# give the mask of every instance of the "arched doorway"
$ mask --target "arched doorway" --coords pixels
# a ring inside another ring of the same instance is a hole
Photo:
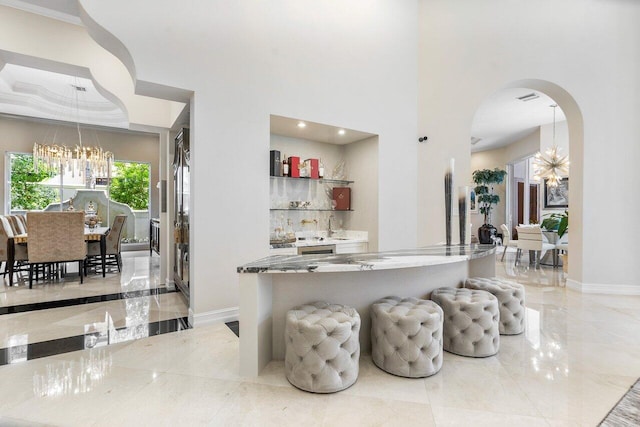
[[[580,283],[582,278],[583,230],[582,224],[583,206],[583,136],[584,132],[582,114],[575,99],[563,88],[553,83],[547,81],[531,79],[525,79],[511,82],[497,89],[495,93],[517,89],[527,88],[525,92],[551,100],[551,103],[556,103],[566,118],[566,127],[568,134],[568,144],[571,155],[571,185],[569,189],[569,200],[571,200],[571,241],[569,271],[567,283],[570,288],[572,283]],[[540,139],[538,134],[538,146],[526,151],[511,153],[511,160],[523,160],[540,149],[539,143]],[[530,198],[529,186],[523,182],[523,198]],[[540,184],[538,188],[542,193],[541,201],[544,196],[544,184]],[[511,213],[505,210],[501,219],[508,218]],[[472,145],[474,142],[474,134],[472,129]],[[523,134],[521,138],[526,138],[528,134]],[[514,192],[518,189],[511,188],[510,191]],[[472,170],[476,169],[472,161]],[[535,141],[535,136],[530,139]],[[507,197],[506,191],[503,196]],[[516,217],[513,221],[518,222]],[[516,194],[509,194],[513,197]],[[536,218],[537,222],[541,218]]]

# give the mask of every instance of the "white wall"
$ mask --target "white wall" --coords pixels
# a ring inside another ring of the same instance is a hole
[[[355,0],[328,3],[308,0],[278,0],[267,2],[221,1],[178,3],[169,0],[132,2],[119,0],[114,2],[80,1],[85,10],[101,27],[115,35],[127,48],[135,64],[137,82],[150,82],[194,90],[191,106],[193,176],[192,235],[192,287],[195,324],[219,318],[238,302],[236,266],[267,255],[269,188],[268,165],[265,161],[269,147],[269,114],[302,118],[379,135],[379,206],[405,206],[401,221],[394,210],[382,210],[379,219],[379,249],[413,247],[416,243],[416,180],[417,20],[417,1]],[[228,209],[219,209],[221,200]]]
[[[103,149],[113,152],[116,160],[124,160],[144,162],[150,163],[151,169],[150,180],[152,187],[159,181],[159,136],[153,134],[120,130],[100,130],[82,126],[81,130],[84,145],[100,145]],[[75,125],[14,117],[0,116],[0,150],[4,155],[8,152],[32,153],[34,142],[43,143],[46,135],[48,144],[52,135],[56,132],[56,141],[74,147],[78,142],[78,137]],[[150,212],[153,217],[157,217],[159,210],[159,197],[157,191],[151,191],[151,199]],[[0,200],[5,200],[5,186],[0,186]],[[5,162],[1,161],[0,166],[1,176],[5,176]],[[148,236],[148,223],[145,232]]]
[[[371,252],[378,250],[379,223],[379,213],[382,209],[379,204],[378,195],[379,190],[378,155],[379,148],[378,137],[374,137],[352,143],[345,146],[345,158],[350,170],[350,176],[353,181],[352,204],[354,211],[348,215],[348,228],[368,232],[369,245],[367,250]],[[393,208],[384,210],[395,210],[400,222],[404,215],[405,205],[401,204]],[[406,224],[407,232],[411,232],[415,224]]]
[[[540,127],[531,134],[505,147],[505,158],[504,156],[505,163],[512,163],[516,161],[519,161],[534,155],[540,150],[541,144],[541,136]]]
[[[420,57],[425,66],[421,71],[421,102],[429,113],[420,115],[419,132],[438,135],[436,143],[449,151],[448,144],[468,144],[469,133],[462,134],[461,129],[469,129],[473,112],[486,96],[498,89],[524,79],[533,79],[558,85],[549,90],[560,92],[558,87],[567,91],[559,100],[556,93],[551,94],[563,109],[574,100],[577,106],[568,116],[572,160],[571,183],[571,222],[572,244],[570,278],[576,282],[589,285],[632,285],[632,277],[640,276],[640,266],[634,259],[635,237],[640,233],[640,224],[635,217],[640,205],[638,199],[630,196],[638,184],[637,161],[640,157],[640,145],[635,142],[640,131],[640,104],[636,101],[640,95],[638,50],[640,46],[640,3],[621,0],[606,1],[583,0],[520,2],[497,0],[482,2],[454,2],[447,0],[426,0],[421,3],[420,25],[422,42]],[[624,232],[611,239],[609,228],[600,226],[610,221],[612,211],[616,212],[617,223]],[[421,180],[420,191],[437,193],[436,185]],[[617,185],[613,189],[605,171],[615,171]],[[434,169],[440,168],[437,157],[432,164]],[[423,163],[432,160],[420,153]],[[575,232],[582,241],[575,242]],[[607,202],[601,203],[605,193]]]
[[[497,89],[515,84],[538,88],[554,98],[567,115],[571,148],[572,249],[569,278],[576,284],[632,287],[631,278],[640,276],[640,266],[635,261],[635,236],[640,234],[640,225],[635,218],[640,202],[631,196],[638,186],[636,159],[640,158],[639,86],[640,62],[636,58],[640,42],[640,4],[626,0],[581,0],[522,2],[499,0],[480,2],[429,0],[403,2],[351,0],[338,3],[283,0],[261,3],[215,1],[181,4],[167,0],[138,2],[79,0],[90,16],[125,45],[134,60],[137,84],[152,82],[196,91],[190,103],[194,138],[194,231],[194,285],[199,287],[195,310],[201,314],[237,303],[235,265],[266,254],[260,243],[268,237],[267,221],[254,218],[255,212],[267,211],[268,181],[264,159],[268,146],[269,114],[299,117],[379,134],[380,249],[441,241],[444,235],[443,176],[449,158],[456,158],[456,184],[468,180],[470,165],[469,141],[472,118],[483,99]],[[607,224],[612,210],[624,232],[611,241]],[[236,208],[211,217],[221,196]],[[398,221],[393,207],[405,202],[404,222]],[[602,174],[613,169],[617,173],[615,187]],[[417,146],[417,135],[429,135],[428,143]],[[250,172],[239,172],[236,166],[240,161]],[[607,193],[606,207],[599,199]]]

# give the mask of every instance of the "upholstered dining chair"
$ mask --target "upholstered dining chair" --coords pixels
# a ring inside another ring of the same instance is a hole
[[[518,249],[515,262],[516,266],[520,259],[523,250],[535,251],[535,265],[536,267],[540,265],[541,252],[544,251],[555,250],[555,245],[544,241],[542,231],[539,225],[537,226],[520,226],[516,227],[518,235],[517,245]]]
[[[121,248],[121,236],[127,219],[127,215],[117,215],[114,219],[112,226],[104,238],[105,240],[105,258],[102,259],[100,247],[101,242],[97,241],[91,241],[87,243],[87,259],[85,263],[85,268],[93,266],[101,265],[103,278],[105,277],[107,265],[116,265],[120,273],[122,267]]]
[[[502,256],[501,261],[504,261],[504,258],[508,247],[512,247],[516,248],[518,247],[518,243],[517,239],[511,239],[511,235],[509,230],[505,223],[500,226],[503,235],[502,239],[502,243],[504,247],[503,253]]]
[[[12,229],[14,235],[24,234],[27,233],[26,228],[24,224],[25,224],[21,219],[20,221],[19,215],[7,215],[6,218],[10,225]]]
[[[0,216],[0,262],[5,262],[5,270],[4,268],[3,276],[9,275],[9,286],[13,286],[13,277],[15,272],[24,270],[26,271],[28,256],[26,245],[16,244],[13,239],[15,235],[8,216]]]
[[[84,260],[86,256],[86,248],[84,232],[84,211],[75,212],[27,212],[27,220],[29,275],[29,287],[32,288],[34,267],[38,264],[53,264],[63,262],[79,262],[80,283],[83,283]]]

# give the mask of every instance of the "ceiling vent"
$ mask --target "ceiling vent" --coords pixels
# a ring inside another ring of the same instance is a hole
[[[472,136],[471,139],[471,145],[475,145],[481,141],[483,139],[481,138]]]
[[[71,85],[75,90],[83,92],[86,92],[86,87],[79,86],[73,85]]]
[[[517,99],[522,101],[525,102],[533,100],[538,98],[540,97],[536,94],[534,93],[530,93],[519,97],[517,97]]]

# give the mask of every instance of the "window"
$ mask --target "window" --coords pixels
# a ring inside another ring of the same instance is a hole
[[[9,175],[10,191],[10,211],[44,210],[50,203],[60,203],[60,178],[58,169],[48,167],[44,162],[39,162],[37,173],[34,167],[32,154],[8,153],[10,169]],[[123,161],[115,161],[113,167],[110,191],[111,199],[129,205],[132,210],[149,210],[149,195],[150,165],[146,163]],[[62,200],[67,200],[75,195],[76,190],[80,188],[87,188],[82,177],[65,169],[63,176]],[[95,188],[107,191],[108,177],[95,177]]]

